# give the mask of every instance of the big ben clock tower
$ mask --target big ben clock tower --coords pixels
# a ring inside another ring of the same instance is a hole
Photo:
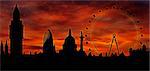
[[[21,20],[20,19],[20,13],[17,7],[17,4],[16,6],[13,13],[13,20],[11,21],[10,30],[10,36],[9,34],[10,38],[10,51],[11,55],[15,56],[20,55],[22,55],[22,46],[23,32],[23,25]]]

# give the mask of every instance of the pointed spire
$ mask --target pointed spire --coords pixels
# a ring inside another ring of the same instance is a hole
[[[84,38],[82,31],[80,33],[80,38],[84,39],[82,38]]]
[[[1,47],[3,47],[3,42],[1,40]]]
[[[80,51],[83,51],[83,38],[84,38],[81,30],[80,35]]]
[[[1,40],[1,53],[4,54],[3,47],[3,42]]]
[[[17,4],[16,4],[13,14],[13,20],[20,20],[20,14],[19,10],[17,6]]]
[[[14,10],[14,11],[19,12],[19,10],[17,6],[17,3]]]
[[[8,55],[8,46],[7,41],[6,39],[5,48],[5,54]]]
[[[69,36],[71,36],[71,29],[69,29]]]

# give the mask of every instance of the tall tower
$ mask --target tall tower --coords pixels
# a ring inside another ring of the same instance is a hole
[[[79,56],[82,56],[80,57],[86,56],[86,54],[83,49],[83,39],[84,37],[81,30],[80,37],[80,45]]]
[[[13,20],[11,21],[11,25],[9,26],[10,28],[10,36],[9,34],[10,38],[10,51],[11,55],[17,55],[15,56],[20,55],[22,55],[22,46],[23,32],[23,28],[22,21],[20,19],[20,13],[17,7],[17,4],[16,6],[13,13]]]
[[[55,54],[55,48],[53,44],[53,40],[51,31],[48,29],[48,34],[46,34],[47,36],[44,43],[43,48],[43,52],[44,54],[53,55]]]
[[[84,37],[81,30],[80,37],[80,51],[83,51],[83,39]]]

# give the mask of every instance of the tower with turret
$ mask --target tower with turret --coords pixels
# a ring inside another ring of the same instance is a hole
[[[10,54],[14,56],[21,55],[22,55],[22,47],[23,33],[23,25],[21,20],[20,19],[20,13],[18,8],[16,4],[16,7],[14,8],[13,15],[13,20],[11,21],[11,25],[9,26],[10,30],[9,36],[10,40]]]

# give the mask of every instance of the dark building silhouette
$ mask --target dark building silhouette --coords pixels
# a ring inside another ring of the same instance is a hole
[[[47,38],[44,43],[43,48],[43,52],[44,54],[53,55],[56,53],[55,50],[55,46],[53,44],[53,39],[51,31],[48,29],[48,33],[47,36],[48,34]]]
[[[77,49],[76,51],[77,45],[75,43],[75,39],[74,38],[71,34],[71,29],[69,29],[69,34],[67,38],[66,38],[64,43],[63,46],[63,51],[66,57],[67,56],[76,56],[77,54]]]
[[[102,57],[102,53],[101,54],[100,52],[99,57]]]
[[[146,45],[142,45],[142,48],[135,50],[134,51],[131,47],[129,50],[129,52],[130,56],[135,57],[143,57],[141,56],[145,57],[143,56],[148,56],[149,52],[147,51],[146,50]]]
[[[2,40],[1,43],[1,55],[4,55],[3,44]]]
[[[19,55],[22,55],[22,46],[23,32],[23,28],[22,21],[20,19],[20,13],[17,7],[17,4],[16,6],[13,13],[13,20],[11,21],[10,30],[10,36],[9,34],[10,38],[10,51],[11,55],[17,55],[15,56]]]
[[[7,41],[6,39],[5,48],[5,55],[9,56],[8,55],[9,53],[8,52],[8,46]]]

